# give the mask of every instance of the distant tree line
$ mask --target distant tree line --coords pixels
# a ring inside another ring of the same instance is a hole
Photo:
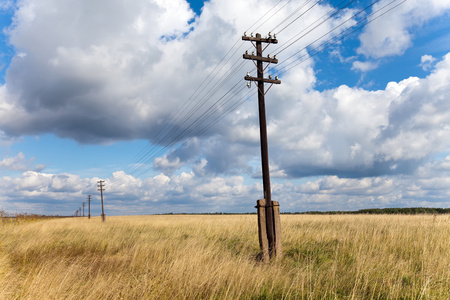
[[[281,214],[302,214],[325,215],[352,214],[403,214],[407,215],[428,214],[450,214],[450,208],[437,208],[415,207],[409,208],[381,208],[363,209],[355,211],[318,211],[296,212],[281,212]],[[172,212],[168,213],[164,213],[161,215],[241,215],[256,214],[256,212],[236,213],[231,212],[231,213],[218,212],[212,213],[177,213]]]
[[[54,215],[50,215],[38,214],[23,212],[25,213],[9,213],[1,207],[0,212],[0,219],[31,219],[43,219],[58,218],[62,218],[65,216]]]
[[[317,211],[312,211],[292,213],[293,214],[308,214],[325,215],[348,214],[403,214],[407,215],[428,214],[450,214],[450,208],[437,208],[415,207],[410,208],[386,208],[378,209],[380,208],[365,209],[354,211],[329,211],[325,212]],[[290,213],[283,213],[286,214],[292,214]]]

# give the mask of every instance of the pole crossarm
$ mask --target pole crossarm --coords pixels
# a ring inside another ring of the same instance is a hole
[[[277,79],[257,78],[259,77],[257,77],[245,76],[244,79],[248,81],[264,82],[267,83],[277,84],[281,84],[281,81]]]
[[[257,55],[243,54],[243,58],[246,59],[259,61],[271,63],[277,64],[278,63],[278,59],[274,58],[258,56]]]
[[[242,35],[242,40],[246,41],[259,42],[265,43],[276,44],[278,43],[278,40],[275,38],[270,37],[268,38],[263,38],[259,36],[253,37],[252,36],[248,36],[244,35],[243,37]]]

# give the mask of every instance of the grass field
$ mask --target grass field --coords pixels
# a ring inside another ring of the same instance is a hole
[[[157,216],[108,217],[104,224],[98,219],[76,218],[56,219],[18,223],[4,222],[0,224],[0,299],[248,299],[450,299],[450,216],[349,215],[318,216],[304,215],[281,215],[284,255],[282,260],[265,265],[256,260],[259,250],[256,215],[213,215],[209,216],[169,215]]]

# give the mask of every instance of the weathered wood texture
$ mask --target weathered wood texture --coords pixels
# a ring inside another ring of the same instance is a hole
[[[265,207],[266,203],[265,199],[259,199],[261,200],[257,200],[257,204],[258,226],[259,236],[260,250],[261,260],[266,263],[270,261],[269,250],[269,245],[267,236],[266,219],[266,211]]]
[[[276,201],[272,201],[274,216],[275,244],[276,258],[277,260],[281,259],[282,255],[282,243],[281,226],[280,213],[280,209],[279,202]]]
[[[280,213],[279,202],[275,201],[272,201],[273,214],[274,224],[275,243],[274,248],[272,253],[270,253],[267,232],[266,207],[266,199],[261,199],[257,201],[258,228],[259,232],[259,239],[261,254],[260,252],[262,262],[269,262],[271,257],[276,257],[277,260],[281,259],[282,255],[281,223],[280,218]]]

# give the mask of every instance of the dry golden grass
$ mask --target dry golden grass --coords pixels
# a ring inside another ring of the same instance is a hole
[[[0,299],[248,299],[450,299],[450,216],[339,215],[329,216],[281,215],[284,255],[283,260],[266,265],[255,260],[259,251],[256,215],[162,216],[108,217],[104,224],[97,217],[90,220],[83,218],[56,219],[30,223],[0,225]]]
[[[11,214],[7,212],[2,208],[0,210],[0,224],[2,225],[8,223],[13,223],[15,224],[27,222],[34,222],[40,220],[56,218],[61,218],[58,216],[52,216],[42,215],[23,213],[17,213]]]

